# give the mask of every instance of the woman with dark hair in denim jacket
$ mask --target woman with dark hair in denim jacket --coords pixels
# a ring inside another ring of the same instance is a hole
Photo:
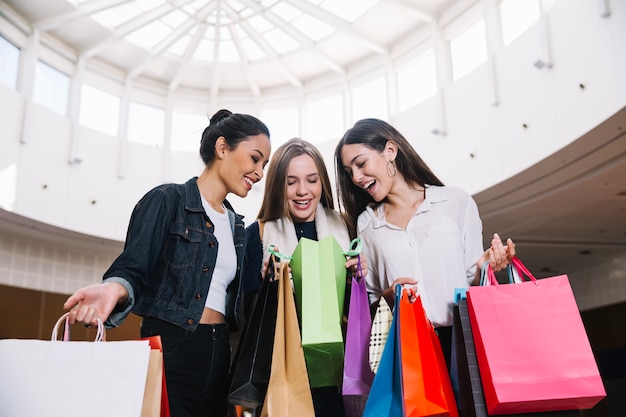
[[[212,118],[202,135],[200,151],[205,167],[199,177],[192,178],[183,184],[163,184],[149,191],[136,205],[131,217],[123,251],[106,272],[102,282],[78,290],[65,302],[64,308],[70,310],[70,321],[96,325],[99,318],[108,328],[119,326],[131,311],[143,317],[140,337],[161,335],[171,417],[203,416],[226,416],[227,379],[230,362],[229,325],[236,327],[240,274],[245,237],[244,223],[225,198],[230,192],[244,198],[255,183],[261,179],[271,151],[268,128],[261,121],[250,115],[234,114],[227,110],[219,110]]]

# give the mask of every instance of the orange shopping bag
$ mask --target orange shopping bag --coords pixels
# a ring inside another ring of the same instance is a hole
[[[448,371],[439,340],[431,323],[426,314],[419,295],[414,303],[410,303],[407,290],[403,288],[399,307],[399,345],[402,375],[403,408],[405,417],[447,416],[452,417],[458,417],[458,411]]]

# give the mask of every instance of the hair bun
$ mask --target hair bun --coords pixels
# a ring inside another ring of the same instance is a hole
[[[233,114],[232,112],[226,109],[222,109],[218,111],[211,117],[210,121],[210,125],[214,125],[221,121],[221,120],[225,119],[229,117]]]

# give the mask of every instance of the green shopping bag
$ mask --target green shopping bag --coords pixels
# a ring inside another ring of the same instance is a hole
[[[344,346],[341,325],[346,283],[345,257],[342,248],[333,236],[330,235],[319,241],[301,238],[293,253],[290,264],[292,272],[298,316],[301,329],[302,341],[310,387],[340,386],[343,378]]]

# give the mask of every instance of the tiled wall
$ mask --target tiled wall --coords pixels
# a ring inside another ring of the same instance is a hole
[[[82,287],[100,281],[104,273],[118,254],[112,250],[105,252],[96,252],[46,243],[20,236],[13,236],[9,234],[0,233],[0,284],[5,284],[10,286],[40,290],[54,293],[69,294]]]

